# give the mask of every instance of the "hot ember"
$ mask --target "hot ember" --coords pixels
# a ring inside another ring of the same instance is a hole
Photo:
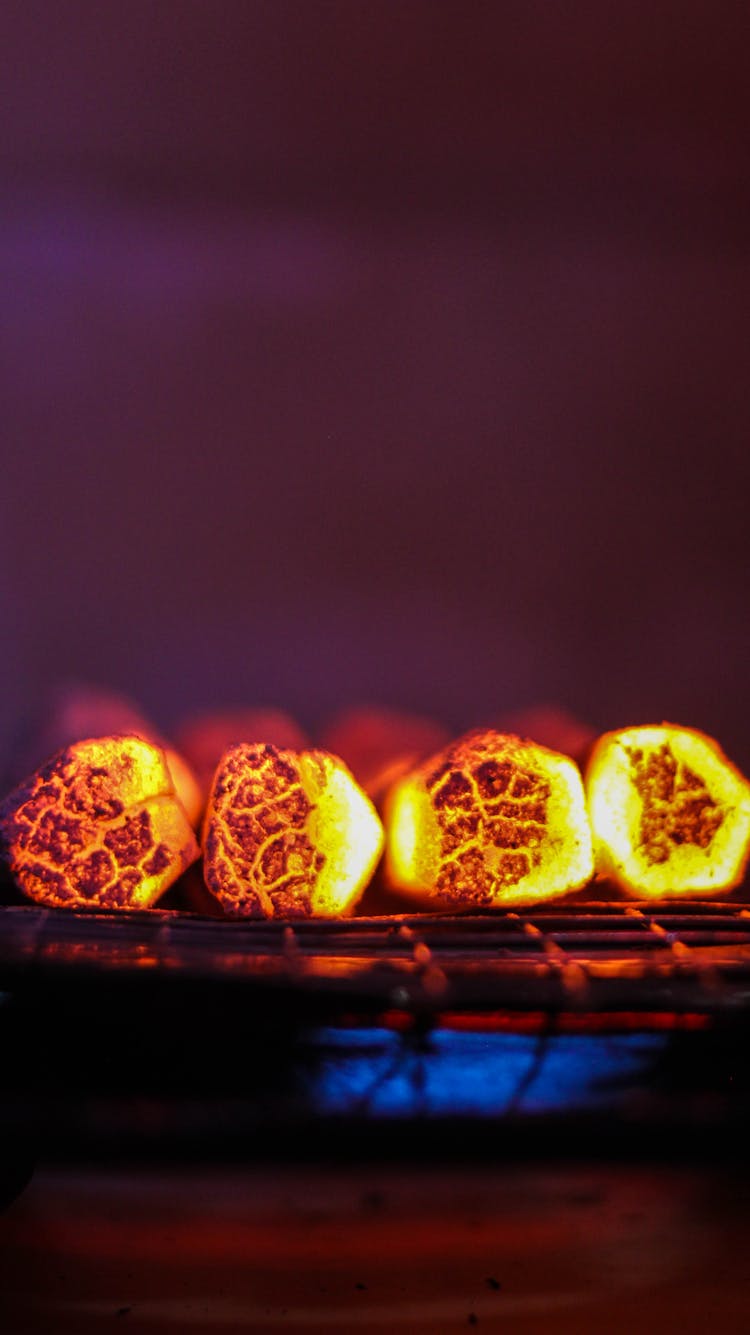
[[[591,841],[580,772],[569,758],[513,736],[488,731],[473,733],[446,748],[395,785],[387,805],[387,873],[392,886],[435,908],[443,905],[477,907],[540,902],[584,885],[593,872]]]
[[[383,830],[374,808],[341,761],[326,752],[281,750],[269,744],[241,744],[228,749],[216,774],[205,819],[205,883],[229,914],[260,917],[337,916],[351,912],[364,890],[382,851]]]
[[[594,747],[587,771],[586,783],[599,874],[612,877],[633,894],[658,897],[683,893],[718,893],[740,883],[750,850],[750,786],[709,737],[692,729],[663,725],[627,729],[604,735]]]
[[[22,892],[36,901],[54,907],[125,909],[150,907],[199,855],[199,850],[184,809],[176,795],[174,783],[163,750],[134,735],[82,741],[61,751],[10,794],[0,809],[0,842],[4,861]]]

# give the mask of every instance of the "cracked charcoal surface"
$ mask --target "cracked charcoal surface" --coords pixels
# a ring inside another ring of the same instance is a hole
[[[703,779],[682,762],[676,759],[667,742],[646,752],[640,748],[628,749],[634,785],[641,799],[642,807],[639,829],[639,842],[645,856],[651,864],[665,863],[677,845],[691,844],[707,852],[724,820],[725,812],[712,797]]]
[[[241,745],[228,751],[215,783],[206,840],[205,874],[208,886],[229,910],[248,916],[308,916],[312,911],[312,892],[315,881],[325,863],[325,857],[309,838],[308,823],[314,807],[303,787],[302,776],[292,753],[282,753],[271,745]],[[318,775],[321,788],[326,782],[322,764]],[[314,763],[314,753],[307,753],[307,764]]]
[[[0,842],[2,855],[27,895],[53,907],[127,907],[134,903],[133,895],[147,878],[167,868],[178,850],[171,850],[155,836],[149,811],[143,805],[128,809],[112,790],[114,780],[106,768],[86,762],[84,748],[68,747],[11,794],[0,810]],[[127,774],[135,773],[134,759],[121,747],[117,751],[117,762]]]
[[[499,889],[517,885],[541,860],[541,847],[546,834],[547,806],[551,790],[549,779],[529,762],[528,753],[521,753],[518,744],[508,740],[504,750],[498,754],[494,743],[491,752],[479,736],[475,741],[452,748],[437,769],[426,777],[426,785],[439,824],[441,863],[436,884],[437,892],[475,904],[486,903]]]

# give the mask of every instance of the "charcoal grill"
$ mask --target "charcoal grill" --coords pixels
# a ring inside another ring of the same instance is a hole
[[[414,915],[329,921],[225,922],[171,912],[70,914],[31,907],[3,908],[0,936],[0,1022],[4,1054],[2,1115],[6,1138],[31,1137],[50,1153],[122,1151],[217,1154],[362,1152],[364,1134],[370,1153],[534,1152],[626,1151],[637,1136],[639,1152],[739,1152],[750,1106],[750,910],[742,903],[683,902],[675,904],[593,903],[471,915]],[[514,1130],[511,1138],[497,1136],[498,1125]]]

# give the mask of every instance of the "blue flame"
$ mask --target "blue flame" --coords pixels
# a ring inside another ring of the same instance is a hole
[[[583,1036],[555,1035],[529,1036],[510,1033],[473,1033],[439,1030],[421,1039],[379,1028],[349,1030],[326,1028],[315,1031],[314,1042],[317,1057],[311,1091],[315,1107],[322,1113],[364,1113],[373,1117],[450,1116],[498,1117],[512,1113],[526,1114],[605,1109],[618,1103],[636,1087],[667,1041],[665,1035]]]

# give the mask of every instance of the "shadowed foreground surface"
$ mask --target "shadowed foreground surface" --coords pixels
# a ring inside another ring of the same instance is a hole
[[[472,1327],[532,1335],[569,1332],[702,1332],[711,1327],[728,1335],[747,1331],[746,1257],[750,1236],[744,1177],[704,1168],[605,1166],[423,1168],[301,1166],[101,1172],[45,1168],[0,1220],[0,1307],[8,1332],[52,1331],[75,1335],[121,1328],[147,1335],[182,1330],[275,1332],[279,1330],[325,1335],[330,1330],[439,1335]]]

